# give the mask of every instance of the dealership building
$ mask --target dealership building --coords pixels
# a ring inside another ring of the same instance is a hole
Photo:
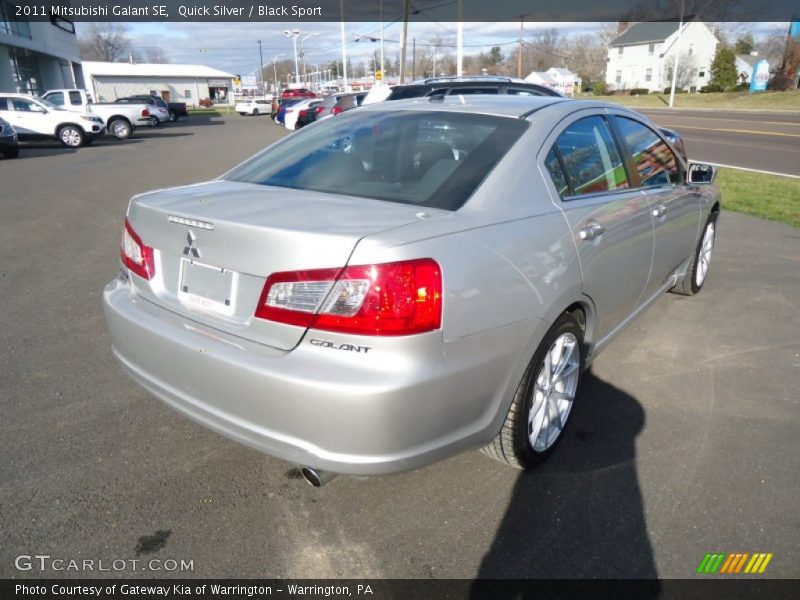
[[[234,75],[204,65],[128,63],[83,61],[82,66],[84,84],[97,102],[110,102],[122,97],[137,95],[156,95],[169,102],[184,102],[190,105],[197,105],[202,100],[207,98],[216,104],[233,104],[233,83]]]
[[[39,95],[50,89],[78,87],[84,87],[80,67],[80,57],[74,25],[71,21],[54,16],[50,21],[29,21],[23,17],[15,16],[15,6],[7,0],[0,0],[0,92],[19,92]]]

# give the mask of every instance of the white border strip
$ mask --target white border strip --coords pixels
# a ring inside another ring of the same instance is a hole
[[[800,175],[789,174],[749,168],[731,165],[717,163],[694,159],[689,159],[689,163],[699,163],[706,164],[718,167],[726,168],[751,172],[784,177],[795,179],[800,179]]]

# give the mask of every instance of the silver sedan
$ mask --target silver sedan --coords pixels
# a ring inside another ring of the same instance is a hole
[[[598,353],[629,323],[665,291],[696,294],[707,279],[720,203],[712,166],[686,163],[660,130],[642,115],[615,105],[550,97],[452,97],[377,104],[311,125],[260,152],[217,180],[139,195],[131,199],[124,224],[121,275],[106,286],[103,302],[115,356],[134,379],[173,408],[228,437],[302,466],[309,481],[319,486],[336,473],[371,475],[412,469],[466,449],[482,447],[485,453],[516,468],[532,468],[552,453],[563,434],[580,390],[581,375]]]

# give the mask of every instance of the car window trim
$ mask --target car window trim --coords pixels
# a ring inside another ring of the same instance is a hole
[[[631,151],[624,139],[622,132],[618,129],[615,121],[609,117],[613,116],[605,113],[602,118],[606,121],[608,128],[617,147],[618,152],[622,158],[624,168],[626,172],[629,189],[635,189],[643,187],[639,173]]]

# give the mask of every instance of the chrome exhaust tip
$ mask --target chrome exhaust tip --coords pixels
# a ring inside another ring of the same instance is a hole
[[[314,487],[321,487],[335,478],[338,474],[309,467],[301,467],[301,473],[303,477],[308,483]]]

